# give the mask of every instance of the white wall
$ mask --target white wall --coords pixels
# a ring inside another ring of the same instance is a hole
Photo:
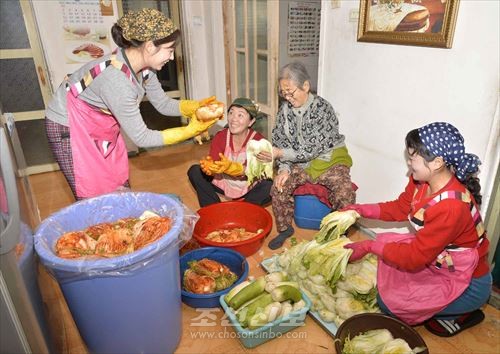
[[[489,200],[493,175],[491,171],[498,167],[498,113],[495,117],[499,96],[499,28],[500,1],[461,1],[452,49],[445,49],[357,42],[357,22],[349,22],[349,10],[359,8],[359,1],[341,1],[341,8],[332,9],[330,1],[323,1],[322,13],[318,93],[329,100],[340,114],[340,129],[346,136],[346,140],[354,161],[352,171],[353,181],[359,185],[358,202],[375,202],[394,199],[403,189],[407,182],[407,169],[404,157],[404,139],[408,131],[434,121],[446,121],[455,125],[464,134],[466,151],[476,153],[484,163],[480,175],[485,201]]]

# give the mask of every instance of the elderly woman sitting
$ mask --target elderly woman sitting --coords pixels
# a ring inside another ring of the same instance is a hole
[[[352,186],[350,175],[350,169],[352,161],[344,141],[344,135],[339,133],[339,121],[331,104],[323,98],[310,92],[310,78],[304,66],[300,63],[294,62],[283,67],[279,74],[279,89],[280,95],[285,101],[281,106],[277,114],[276,123],[272,133],[273,157],[277,161],[278,169],[271,191],[272,205],[279,234],[269,244],[270,249],[276,249],[282,246],[285,240],[293,234],[292,220],[294,213],[294,202],[293,193],[298,187],[307,183],[312,183],[324,186],[328,191],[328,198],[334,210],[338,209],[355,202],[355,192]],[[271,158],[270,154],[260,153],[257,158],[267,161]]]

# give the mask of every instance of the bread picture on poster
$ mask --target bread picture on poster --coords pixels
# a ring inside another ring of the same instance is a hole
[[[402,32],[424,33],[427,32],[438,32],[442,29],[438,25],[442,23],[442,16],[444,15],[443,6],[446,0],[388,0],[372,0],[369,12],[367,27],[367,31]],[[431,19],[435,26],[431,27]]]

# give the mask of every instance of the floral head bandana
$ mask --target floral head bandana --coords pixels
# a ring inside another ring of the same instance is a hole
[[[129,40],[136,40],[144,42],[145,41],[162,39],[167,37],[177,30],[177,28],[171,19],[167,18],[164,14],[157,10],[149,8],[145,8],[136,12],[130,11],[125,15],[120,18],[116,23],[122,28],[122,32],[125,39]]]
[[[419,136],[425,146],[432,154],[443,158],[447,165],[451,165],[454,167],[456,176],[460,181],[464,180],[467,174],[476,173],[481,162],[477,156],[473,154],[465,153],[464,140],[458,129],[449,123],[441,122],[435,122],[422,127],[418,129]]]

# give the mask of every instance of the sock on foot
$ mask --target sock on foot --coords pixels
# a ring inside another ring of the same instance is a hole
[[[293,235],[294,231],[294,230],[292,226],[288,226],[287,230],[282,231],[273,239],[269,242],[268,246],[269,248],[274,250],[280,248],[286,240],[288,238]]]

